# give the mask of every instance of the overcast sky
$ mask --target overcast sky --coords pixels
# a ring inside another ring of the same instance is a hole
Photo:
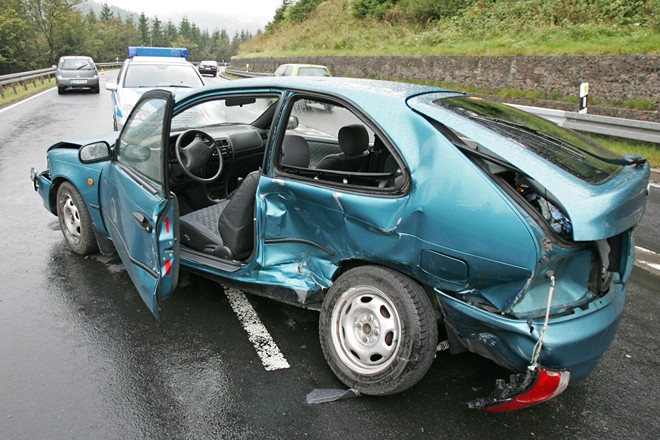
[[[252,21],[256,20],[263,26],[272,20],[276,9],[282,4],[282,0],[186,0],[174,1],[152,0],[106,0],[109,5],[113,5],[139,14],[144,12],[147,17],[163,17],[175,15],[184,15],[202,11],[215,15],[220,14],[228,16],[235,16]],[[104,0],[95,0],[103,4]]]

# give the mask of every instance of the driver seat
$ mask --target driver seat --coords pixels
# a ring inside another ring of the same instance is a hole
[[[180,217],[180,231],[181,243],[191,248],[223,259],[240,260],[245,260],[251,255],[254,245],[254,211],[255,197],[260,175],[260,171],[254,171],[247,175],[230,199],[226,199],[214,205],[192,212]]]

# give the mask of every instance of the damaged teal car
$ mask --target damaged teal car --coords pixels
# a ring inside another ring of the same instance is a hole
[[[515,372],[510,382],[501,381],[492,395],[471,403],[471,407],[500,411],[522,408],[551,398],[586,378],[613,340],[624,307],[626,287],[634,261],[633,229],[645,211],[650,167],[642,157],[617,155],[573,132],[514,108],[457,92],[409,84],[338,78],[257,78],[208,86],[176,98],[163,89],[147,92],[137,104],[120,133],[94,139],[59,142],[48,149],[46,170],[32,170],[32,181],[46,208],[58,217],[67,245],[78,254],[117,252],[145,303],[157,318],[164,301],[175,291],[180,267],[258,295],[320,311],[320,345],[331,370],[346,386],[368,395],[387,395],[409,389],[425,375],[434,360],[440,334],[452,353],[473,351]]]

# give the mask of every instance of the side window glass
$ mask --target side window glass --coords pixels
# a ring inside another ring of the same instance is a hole
[[[403,184],[401,166],[381,137],[352,110],[339,103],[312,98],[300,97],[294,100],[290,108],[288,124],[277,158],[277,166],[282,172],[310,178],[336,186],[357,190],[361,188],[391,190]]]
[[[166,99],[154,98],[140,103],[133,110],[119,141],[119,149],[117,155],[117,161],[132,170],[156,189],[163,196],[162,177],[162,143],[166,112]]]

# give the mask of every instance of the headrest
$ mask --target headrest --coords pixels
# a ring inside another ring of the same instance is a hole
[[[360,155],[361,154],[368,150],[369,144],[369,136],[365,126],[358,124],[354,124],[352,125],[344,126],[339,130],[338,137],[338,142],[341,149],[345,155],[350,156]]]
[[[286,134],[283,143],[282,148],[281,165],[305,168],[309,167],[310,157],[310,151],[308,143],[303,137],[296,135]]]

